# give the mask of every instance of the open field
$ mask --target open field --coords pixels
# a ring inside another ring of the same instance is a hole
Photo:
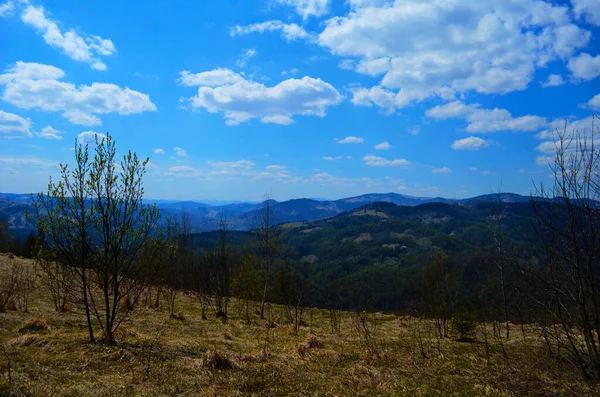
[[[286,320],[283,307],[272,305],[269,310],[271,328],[255,314],[253,324],[247,326],[235,300],[230,305],[230,317],[226,324],[212,315],[202,321],[198,300],[179,294],[177,311],[182,313],[182,319],[170,318],[167,310],[138,306],[119,331],[117,346],[93,345],[87,342],[84,317],[76,311],[56,313],[46,292],[41,286],[32,297],[29,312],[11,311],[0,313],[0,352],[0,395],[55,395],[78,396],[160,395],[203,396],[274,395],[373,396],[399,395],[418,396],[466,395],[507,396],[514,395],[575,396],[598,395],[600,389],[597,384],[583,382],[578,374],[569,364],[550,357],[543,343],[532,331],[513,326],[512,339],[502,344],[492,336],[490,326],[478,328],[478,342],[461,342],[451,338],[437,338],[433,322],[409,317],[378,314],[364,316],[364,327],[355,313],[339,313],[340,322],[339,333],[332,331],[328,312],[323,310],[305,310],[305,325],[296,333]],[[19,331],[32,318],[44,319],[49,329]]]

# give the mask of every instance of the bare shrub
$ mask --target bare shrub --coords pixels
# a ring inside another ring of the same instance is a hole
[[[21,328],[18,329],[19,333],[34,333],[47,332],[51,329],[48,324],[44,319],[38,318],[32,318],[25,323]]]

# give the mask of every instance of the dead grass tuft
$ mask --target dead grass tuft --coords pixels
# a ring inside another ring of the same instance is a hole
[[[310,335],[307,339],[304,344],[308,349],[323,348],[325,347],[324,343],[319,340],[315,335]]]
[[[36,318],[32,318],[25,323],[21,328],[18,329],[19,333],[34,333],[47,332],[51,329],[44,319]]]
[[[123,362],[132,363],[136,361],[135,355],[131,352],[124,349],[120,349],[101,357],[101,361],[112,362]]]
[[[217,351],[207,351],[203,363],[203,367],[212,370],[231,370],[236,368],[235,364],[224,354]]]
[[[7,342],[7,347],[21,347],[32,346],[39,347],[47,345],[48,341],[38,335],[26,334],[18,337]]]

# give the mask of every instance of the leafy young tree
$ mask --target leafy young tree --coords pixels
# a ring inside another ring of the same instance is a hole
[[[47,194],[39,194],[35,203],[38,233],[44,235],[45,245],[40,254],[77,270],[81,282],[79,286],[87,316],[90,340],[95,341],[90,316],[94,316],[104,335],[103,343],[116,344],[114,333],[133,308],[128,302],[135,304],[147,284],[152,278],[148,268],[152,261],[140,261],[140,252],[153,235],[160,213],[156,207],[143,204],[142,200],[144,192],[142,181],[148,159],[141,161],[135,153],[128,152],[119,164],[115,163],[116,145],[109,133],[104,139],[97,138],[93,161],[89,161],[88,147],[75,143],[76,165],[72,172],[67,165],[61,165],[61,180],[56,184],[50,181]]]

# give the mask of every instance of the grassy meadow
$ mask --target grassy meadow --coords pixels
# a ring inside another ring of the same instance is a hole
[[[494,338],[491,324],[478,324],[476,341],[458,341],[455,335],[445,338],[438,338],[434,321],[379,313],[336,312],[337,326],[333,328],[329,310],[304,309],[304,323],[297,332],[286,318],[284,306],[268,305],[266,320],[253,313],[251,325],[246,324],[241,302],[232,300],[229,305],[229,317],[226,323],[211,314],[203,321],[198,299],[180,293],[177,302],[178,318],[172,318],[165,307],[151,307],[141,301],[118,331],[116,347],[88,343],[86,323],[80,309],[57,313],[42,282],[30,298],[29,313],[14,309],[0,314],[0,396],[149,396],[166,395],[189,396],[439,396],[591,396],[600,394],[599,384],[583,381],[578,373],[569,363],[549,354],[542,338],[530,328],[513,325],[511,340]]]

